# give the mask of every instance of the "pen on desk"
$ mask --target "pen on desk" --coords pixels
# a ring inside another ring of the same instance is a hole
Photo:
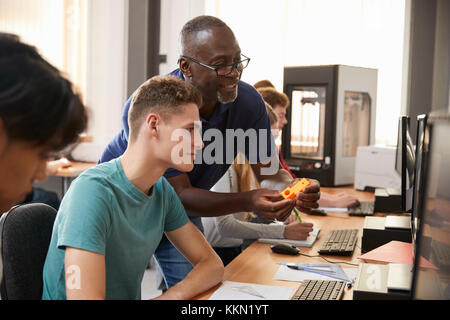
[[[326,276],[332,278],[344,281],[349,282],[349,280],[347,276],[336,271],[331,268],[333,267],[324,265],[322,266],[316,265],[318,266],[306,266],[298,265],[294,263],[282,263],[278,262],[278,264],[284,265],[287,267],[291,269],[313,273]]]
[[[329,270],[325,270],[322,268],[306,267],[302,267],[294,264],[283,264],[289,268],[296,270],[310,271],[314,271],[328,273],[335,273],[335,271],[328,269]]]
[[[296,214],[297,218],[301,224],[302,222],[301,218],[296,208],[295,207],[293,209],[295,214]]]

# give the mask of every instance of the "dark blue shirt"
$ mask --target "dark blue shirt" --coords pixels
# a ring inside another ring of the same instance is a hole
[[[217,103],[213,113],[208,120],[201,118],[204,147],[200,156],[196,155],[194,169],[187,174],[193,187],[209,190],[224,174],[232,163],[238,152],[244,153],[251,164],[266,160],[276,151],[270,128],[270,122],[263,99],[254,87],[240,80],[238,87],[238,95],[234,102],[225,104]],[[128,123],[128,112],[133,94],[126,103],[122,118],[123,129],[118,133],[108,145],[100,158],[99,163],[105,162],[118,157],[124,153],[127,147],[129,130]],[[183,173],[174,169],[168,169],[164,175],[166,179]],[[177,69],[170,73],[184,80],[181,70]],[[242,139],[244,133],[250,138]],[[227,145],[227,139],[233,143]],[[221,137],[217,137],[219,133]]]

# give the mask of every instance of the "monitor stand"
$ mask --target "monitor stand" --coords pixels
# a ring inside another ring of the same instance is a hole
[[[388,290],[397,290],[410,291],[412,282],[412,269],[413,269],[412,265],[404,264],[396,264],[390,263],[388,268],[388,272],[387,285]]]
[[[402,212],[402,195],[400,189],[392,188],[375,188],[375,195],[374,212],[397,213]]]
[[[361,251],[364,253],[368,252],[393,240],[411,243],[412,239],[411,234],[410,216],[390,216],[384,217],[366,216],[364,222],[362,236],[362,242]]]
[[[400,216],[386,216],[385,221],[385,229],[400,229],[411,230],[411,219],[410,217]]]
[[[358,269],[358,273],[353,290],[353,300],[370,300],[374,299],[387,300],[406,300],[411,298],[411,287],[412,271],[411,273],[412,265],[373,264],[367,263],[360,263]]]

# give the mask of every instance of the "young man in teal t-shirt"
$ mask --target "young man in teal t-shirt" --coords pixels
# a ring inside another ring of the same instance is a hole
[[[198,108],[201,104],[201,95],[193,86],[172,76],[151,78],[138,89],[133,99],[129,114],[130,138],[128,148],[121,157],[88,170],[76,179],[63,199],[55,224],[43,274],[44,284],[43,299],[140,299],[142,278],[146,267],[164,233],[169,239],[192,264],[194,268],[183,281],[172,287],[159,297],[169,299],[188,299],[206,290],[220,282],[223,276],[223,264],[200,232],[189,220],[175,191],[162,175],[169,167],[186,172],[192,170],[195,151],[204,147],[199,133],[201,128]]]

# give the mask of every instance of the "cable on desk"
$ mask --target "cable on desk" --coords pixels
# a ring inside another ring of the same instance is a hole
[[[319,257],[325,260],[326,262],[334,264],[346,264],[354,266],[360,266],[357,264],[351,263],[339,261],[331,261],[320,255],[313,256],[302,253],[299,254],[310,258],[312,258]]]
[[[356,247],[361,250],[362,255],[363,254],[367,253],[369,251],[366,251],[362,250],[362,249],[360,246],[359,247],[357,243],[356,246]]]

